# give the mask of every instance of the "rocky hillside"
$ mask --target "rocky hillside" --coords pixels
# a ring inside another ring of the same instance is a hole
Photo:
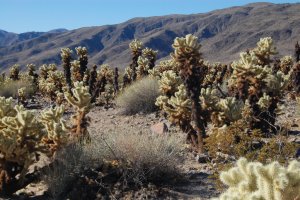
[[[34,63],[38,65],[45,63],[53,63],[60,64],[60,58],[59,54],[62,47],[66,47],[73,48],[80,45],[88,48],[90,57],[89,64],[95,64],[108,63],[117,67],[124,68],[129,62],[130,57],[128,47],[129,42],[135,38],[141,39],[145,45],[157,50],[159,50],[159,58],[163,58],[169,55],[172,50],[171,45],[175,37],[179,36],[183,36],[189,33],[197,35],[203,43],[202,51],[206,59],[213,61],[229,62],[237,57],[239,52],[255,46],[256,42],[262,37],[271,36],[279,49],[280,54],[292,54],[295,42],[300,39],[300,3],[294,4],[283,4],[257,3],[239,7],[234,7],[226,9],[218,10],[203,14],[183,15],[173,15],[143,18],[135,18],[121,24],[101,26],[88,27],[67,31],[53,31],[45,33],[36,33],[36,32],[21,34],[16,34],[0,31],[0,66],[3,70],[16,63],[23,65],[30,63]]]

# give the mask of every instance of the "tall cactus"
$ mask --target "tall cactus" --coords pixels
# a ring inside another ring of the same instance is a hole
[[[75,48],[77,54],[79,58],[78,59],[80,67],[80,70],[79,70],[81,77],[81,81],[83,80],[84,74],[87,69],[88,59],[87,54],[88,56],[88,52],[86,47],[82,47],[80,46]]]
[[[207,69],[201,62],[201,55],[199,51],[201,46],[198,42],[198,38],[190,34],[183,38],[176,38],[172,46],[174,49],[174,53],[170,54],[177,63],[179,64],[180,74],[184,82],[185,88],[186,86],[187,93],[192,103],[192,115],[191,117],[194,128],[197,133],[197,146],[199,154],[204,152],[204,142],[203,142],[205,135],[205,122],[202,117],[202,110],[201,105],[199,101],[199,98],[201,90],[201,85],[204,79]]]
[[[65,92],[65,99],[76,109],[77,113],[73,117],[74,122],[71,131],[73,135],[74,136],[80,140],[89,140],[89,134],[87,128],[87,124],[88,126],[89,118],[85,116],[89,111],[91,107],[91,96],[88,90],[88,86],[84,86],[83,82],[76,82],[74,83],[74,87],[72,90],[73,96],[71,96],[69,92]]]
[[[155,64],[155,63],[157,56],[158,51],[154,51],[154,50],[147,47],[146,48],[142,50],[142,53],[143,57],[147,58],[149,62],[148,65],[148,66],[150,70],[154,68]]]
[[[92,96],[93,91],[95,90],[97,78],[97,65],[94,65],[91,71],[90,71],[89,86],[89,92]]]
[[[116,66],[114,73],[114,93],[116,94],[119,90],[119,85],[118,81],[119,75],[118,69]]]
[[[300,46],[298,40],[295,46],[295,61],[298,62],[300,61]]]
[[[69,90],[70,92],[72,87],[71,74],[71,70],[72,50],[71,50],[68,48],[64,48],[62,49],[61,50],[61,54],[60,54],[62,58],[63,65],[64,71],[64,73]]]
[[[138,59],[142,54],[142,49],[143,45],[141,41],[135,39],[135,40],[132,41],[129,45],[130,48],[132,52],[132,61],[130,65],[130,69],[132,70],[132,75],[131,77],[132,81],[135,81],[137,77],[136,70],[136,69],[138,66]]]
[[[17,65],[13,65],[10,69],[10,79],[15,80],[19,80],[19,78],[20,66],[16,64]]]

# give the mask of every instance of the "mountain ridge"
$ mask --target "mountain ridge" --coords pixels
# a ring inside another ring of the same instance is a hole
[[[28,63],[33,63],[40,65],[43,63],[55,63],[60,65],[60,58],[59,54],[61,48],[68,47],[73,49],[77,46],[87,46],[89,53],[89,65],[95,64],[108,63],[115,67],[124,68],[130,62],[130,52],[128,48],[129,42],[135,38],[140,39],[147,46],[159,51],[158,57],[161,59],[167,57],[172,50],[171,45],[175,37],[182,36],[190,33],[198,36],[201,43],[204,58],[213,61],[230,62],[238,57],[240,51],[244,51],[255,46],[256,42],[262,37],[271,36],[279,48],[280,55],[292,54],[295,41],[300,40],[300,3],[287,4],[257,3],[247,5],[216,10],[206,13],[183,15],[178,14],[165,16],[143,17],[134,18],[122,23],[118,24],[99,26],[87,27],[59,32],[48,32],[35,35],[31,32],[23,41],[13,40],[5,46],[0,47],[0,66],[3,70],[16,63],[20,64],[23,66]],[[14,38],[15,36],[11,33],[5,37]],[[0,46],[3,42],[0,30]]]

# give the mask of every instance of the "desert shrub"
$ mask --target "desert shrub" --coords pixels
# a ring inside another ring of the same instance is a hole
[[[181,163],[181,157],[183,142],[182,138],[175,135],[154,135],[149,132],[129,132],[125,133],[122,132],[110,133],[100,136],[94,143],[94,151],[87,151],[90,152],[98,151],[102,155],[104,160],[110,161],[114,161],[118,168],[122,169],[122,177],[125,182],[133,182],[137,184],[143,183],[146,181],[159,182],[157,181],[167,180],[168,178],[178,174],[178,170],[177,166]]]
[[[133,114],[141,112],[146,112],[146,113],[155,111],[156,109],[155,103],[156,99],[159,95],[159,88],[157,80],[153,78],[148,77],[138,81],[134,83],[128,87],[124,89],[117,98],[116,100],[116,104],[123,109],[125,115],[126,114]]]
[[[143,132],[131,132],[131,130],[108,132],[101,135],[92,133],[91,142],[83,145],[77,144],[66,148],[58,153],[56,161],[46,172],[44,179],[48,185],[50,195],[54,198],[62,199],[67,196],[71,196],[75,194],[81,195],[89,193],[89,198],[94,198],[99,193],[103,194],[103,188],[105,188],[106,192],[113,188],[115,184],[121,183],[122,187],[128,188],[141,186],[150,182],[155,184],[160,184],[164,181],[169,181],[180,176],[180,171],[178,167],[183,161],[183,138],[176,135],[154,135],[147,131]]]
[[[256,161],[264,163],[268,163],[272,161],[276,161],[281,163],[285,163],[292,158],[295,158],[297,150],[300,148],[300,145],[290,140],[288,133],[282,130],[274,134],[270,134],[268,138],[264,137],[267,135],[258,129],[250,130],[245,120],[238,120],[230,125],[219,128],[212,128],[209,136],[205,141],[205,147],[211,159],[211,163],[213,167],[214,171],[212,178],[217,178],[220,172],[228,169],[233,166],[233,161],[235,161],[242,156],[251,161]],[[217,188],[217,189],[221,191],[224,185],[217,179],[215,179]]]
[[[257,129],[252,130],[248,128],[244,129],[247,127],[246,123],[242,120],[238,120],[229,126],[221,128],[213,128],[210,135],[206,140],[206,148],[210,156],[215,159],[214,161],[221,165],[231,160],[226,159],[230,156],[234,161],[240,157],[244,157],[250,160],[253,160],[265,163],[271,161],[278,161],[284,163],[290,158],[295,157],[297,149],[300,147],[297,143],[289,141],[289,135],[283,131],[278,131],[278,133],[270,135],[267,139],[264,134],[261,130]]]
[[[88,165],[84,165],[83,151],[82,145],[76,144],[72,144],[57,152],[56,159],[51,165],[45,168],[44,175],[42,178],[48,186],[48,191],[49,195],[54,199],[60,199],[64,195],[65,191],[69,190],[68,186],[70,186],[72,181],[76,180],[75,175],[76,171],[80,171],[80,168]]]
[[[0,96],[3,96],[7,98],[12,97],[16,98],[18,94],[18,89],[23,88],[25,88],[25,93],[26,97],[30,97],[34,94],[35,90],[35,86],[29,81],[25,80],[14,80],[16,81],[9,79],[6,80],[0,84]]]

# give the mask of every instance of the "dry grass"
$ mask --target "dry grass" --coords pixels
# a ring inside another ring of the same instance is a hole
[[[124,91],[120,93],[116,100],[117,106],[121,107],[123,110],[124,114],[135,114],[141,112],[147,113],[155,111],[157,108],[155,104],[156,99],[159,95],[159,87],[158,82],[157,80],[153,78],[148,77],[134,83],[128,87],[124,89]]]
[[[101,135],[94,141],[88,152],[93,155],[96,152],[102,156],[104,160],[113,161],[122,171],[122,179],[126,182],[141,184],[147,182],[158,182],[169,181],[168,179],[179,174],[178,166],[182,161],[182,148],[185,140],[177,135],[156,135],[146,131],[142,132],[114,132]],[[89,157],[95,157],[94,155]]]
[[[11,97],[16,98],[18,93],[18,89],[22,88],[23,86],[25,89],[25,93],[26,97],[29,97],[33,95],[35,90],[34,86],[31,83],[31,82],[23,80],[19,80],[15,81],[11,80],[8,80],[4,83],[0,83],[0,96],[3,96],[7,98]]]
[[[42,179],[47,183],[49,195],[54,199],[61,199],[61,197],[65,195],[65,192],[69,190],[68,185],[73,182],[76,178],[75,174],[81,170],[81,168],[85,166],[84,162],[85,160],[83,156],[83,147],[80,145],[71,145],[63,149],[57,153],[55,162],[50,166],[46,170],[45,175]]]
[[[177,178],[180,173],[178,166],[183,162],[182,158],[184,139],[175,135],[154,135],[149,132],[112,132],[101,135],[94,135],[91,143],[84,145],[77,145],[66,148],[57,155],[57,161],[48,169],[44,180],[47,184],[49,188],[49,194],[55,199],[60,199],[69,191],[68,184],[72,187],[72,183],[76,182],[76,177],[84,172],[86,168],[95,169],[100,168],[106,165],[110,167],[106,168],[115,171],[117,178],[123,185],[141,185],[149,182],[156,183],[168,182],[173,178]]]

